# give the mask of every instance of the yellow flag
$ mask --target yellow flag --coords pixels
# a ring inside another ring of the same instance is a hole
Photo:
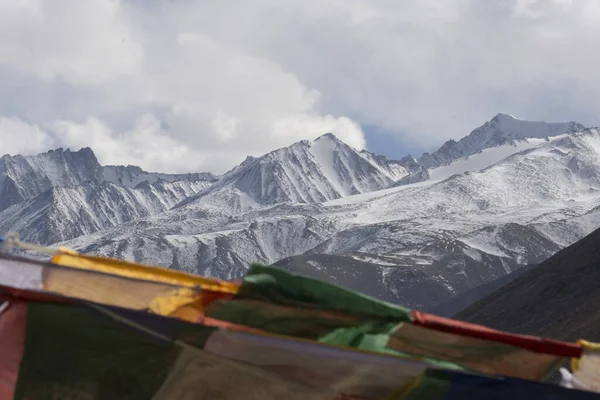
[[[574,377],[591,391],[600,392],[600,344],[591,342],[584,340],[579,340],[578,343],[582,346],[583,350],[582,354],[580,358],[573,358],[571,361],[571,367]]]
[[[181,288],[172,290],[154,297],[149,304],[149,309],[154,313],[166,316],[173,316],[193,322],[197,320],[203,313],[203,304],[200,292],[187,288]]]
[[[157,267],[153,267],[121,260],[102,257],[83,255],[70,251],[61,251],[52,258],[52,263],[65,266],[115,275],[130,278],[193,288],[199,288],[216,292],[234,294],[238,292],[239,285],[234,283],[199,276],[179,271]]]

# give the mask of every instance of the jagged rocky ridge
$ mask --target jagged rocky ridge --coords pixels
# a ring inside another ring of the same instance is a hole
[[[520,121],[533,135],[511,128],[505,132],[506,140],[500,140],[503,124],[497,124],[490,143],[488,123],[468,136],[481,136],[466,154],[436,167],[427,167],[410,156],[396,162],[351,148],[330,134],[313,141],[304,141],[257,158],[249,157],[246,161],[221,177],[198,175],[199,180],[182,177],[137,183],[143,174],[130,168],[134,177],[105,172],[111,167],[92,168],[74,182],[61,178],[65,186],[55,185],[46,197],[34,195],[3,210],[6,231],[16,226],[21,233],[45,243],[57,242],[87,252],[102,254],[225,278],[242,277],[250,262],[278,263],[282,267],[317,276],[411,307],[432,308],[453,296],[502,277],[526,265],[536,264],[600,226],[598,210],[600,182],[600,137],[595,129],[572,133],[579,125]],[[168,190],[156,188],[155,201],[137,192],[151,190],[159,181],[161,185],[202,183],[164,201],[160,201]],[[70,200],[59,200],[56,192],[90,193],[66,196]],[[78,213],[85,213],[92,210],[84,225]],[[500,115],[491,120],[504,121],[508,116]]]
[[[420,165],[426,168],[430,168],[448,164],[457,159],[475,154],[484,149],[522,140],[526,138],[545,138],[564,133],[570,133],[582,131],[585,127],[577,122],[559,123],[542,123],[534,121],[522,121],[508,114],[500,113],[480,127],[476,129],[459,141],[449,140],[432,154],[424,153],[419,160]]]
[[[75,152],[59,149],[34,156],[3,156],[0,161],[0,231],[17,231],[23,239],[45,244],[49,244],[70,239],[168,210],[178,203],[217,181],[217,177],[210,173],[177,175],[171,174],[150,173],[133,166],[101,166],[91,149],[85,148]]]

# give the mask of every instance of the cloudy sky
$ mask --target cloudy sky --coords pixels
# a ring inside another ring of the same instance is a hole
[[[0,0],[0,153],[36,153],[54,147],[92,147],[103,164],[137,164],[146,169],[170,172],[209,171],[222,172],[245,158],[247,154],[257,155],[302,139],[312,139],[329,130],[353,146],[396,157],[431,149],[450,138],[459,138],[501,111],[521,118],[552,121],[575,120],[588,125],[600,125],[600,0],[224,0],[220,1],[164,0]]]

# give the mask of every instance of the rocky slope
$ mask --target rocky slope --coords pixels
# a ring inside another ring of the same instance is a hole
[[[196,193],[207,186],[208,181],[183,181],[167,182],[158,180],[151,184],[145,181],[132,189],[104,181],[87,181],[75,187],[53,187],[38,195],[16,204],[0,212],[0,232],[19,232],[22,239],[42,244],[50,244],[74,238],[168,210],[183,199]]]
[[[457,314],[476,302],[497,291],[521,276],[530,269],[530,266],[525,266],[514,271],[502,277],[482,285],[478,286],[454,296],[448,300],[442,302],[430,311],[432,313],[436,315],[452,318]]]
[[[514,332],[531,334],[570,341],[581,339],[596,341],[600,340],[600,320],[597,315],[600,304],[600,292],[596,289],[600,277],[600,231],[596,229],[593,233],[559,252],[544,262],[536,266],[520,277],[459,313],[456,318]]]
[[[342,255],[314,254],[316,255],[302,255],[288,257],[273,264],[293,272],[329,281],[383,300],[407,305],[430,304],[444,302],[451,294],[449,289],[429,275],[427,270],[414,266],[393,266],[383,265],[373,262],[362,261],[354,257]]]
[[[34,156],[3,156],[0,161],[0,232],[17,231],[23,239],[45,244],[49,244],[70,239],[168,210],[178,203],[217,182],[217,177],[209,173],[173,175],[147,172],[138,167],[126,166],[101,166],[91,149],[85,148],[75,152],[59,149]]]

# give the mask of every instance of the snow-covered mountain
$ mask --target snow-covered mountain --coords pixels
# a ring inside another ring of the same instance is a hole
[[[303,141],[256,158],[252,157],[219,178],[208,175],[165,176],[147,173],[133,167],[103,167],[89,161],[89,171],[68,179],[44,170],[39,182],[50,182],[50,190],[20,188],[16,183],[23,174],[10,173],[10,180],[22,198],[0,213],[2,230],[18,230],[22,236],[42,243],[58,243],[86,252],[107,255],[229,279],[243,276],[250,262],[278,263],[282,267],[324,278],[411,307],[430,308],[453,296],[506,275],[525,265],[536,264],[600,226],[600,133],[573,123],[561,124],[522,121],[500,114],[459,142],[464,145],[458,154],[440,150],[434,154],[445,154],[443,161],[433,166],[408,156],[396,162],[364,151],[356,151],[329,133],[313,141]],[[56,170],[69,170],[65,165]],[[75,158],[72,153],[63,159]]]
[[[0,231],[18,231],[23,239],[48,244],[70,239],[133,220],[162,212],[211,185],[217,181],[217,177],[209,173],[175,175],[146,172],[136,166],[101,166],[91,149],[85,148],[75,152],[68,150],[58,149],[34,156],[3,156],[0,161]]]
[[[242,164],[223,176],[219,182],[185,202],[185,204],[193,203],[200,207],[211,206],[219,208],[226,207],[231,212],[237,214],[261,207],[282,203],[317,203],[361,193],[370,192],[381,189],[409,174],[411,165],[404,166],[402,161],[389,161],[381,156],[376,156],[366,151],[358,152],[330,133],[322,136],[311,142],[302,141],[285,148],[278,149],[258,158],[249,158]]]
[[[424,168],[430,168],[448,164],[457,159],[475,154],[484,149],[516,142],[526,138],[544,138],[561,134],[582,131],[585,127],[577,122],[559,123],[549,123],[537,121],[526,121],[520,120],[508,114],[500,113],[480,127],[458,141],[449,140],[436,151],[431,154],[425,152],[418,161]]]
[[[19,232],[22,239],[42,244],[49,244],[74,238],[168,210],[183,199],[196,193],[207,186],[207,181],[183,181],[167,182],[158,180],[153,183],[144,182],[132,189],[104,181],[87,181],[78,186],[66,187],[54,187],[36,196],[16,204],[0,212],[0,231],[7,232],[14,231]]]
[[[60,148],[33,156],[7,155],[0,158],[0,210],[25,200],[33,198],[55,187],[74,188],[86,182],[110,182],[128,188],[133,188],[145,182],[153,184],[159,181],[174,182],[178,181],[197,182],[204,182],[201,186],[205,187],[217,181],[217,176],[210,173],[186,174],[167,174],[147,172],[138,167],[132,166],[101,166],[92,150],[88,147],[74,152]]]
[[[0,211],[12,205],[34,197],[49,190],[54,187],[73,187],[88,181],[102,180],[102,168],[91,149],[85,148],[75,152],[61,149],[53,150],[34,156],[24,156],[18,155],[14,156],[4,155],[0,160]]]

